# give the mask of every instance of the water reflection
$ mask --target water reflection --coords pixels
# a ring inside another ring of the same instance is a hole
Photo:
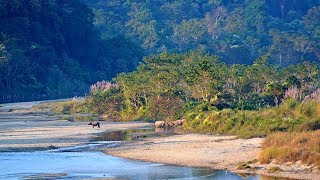
[[[153,137],[158,136],[165,136],[169,135],[174,134],[174,129],[170,129],[159,128],[155,129],[132,129],[126,130],[112,131],[100,134],[99,136],[94,139],[94,141],[126,141],[135,140],[139,138]]]

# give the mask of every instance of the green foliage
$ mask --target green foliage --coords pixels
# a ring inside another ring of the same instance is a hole
[[[272,132],[281,131],[298,131],[319,129],[320,105],[312,95],[318,87],[317,83],[320,77],[319,65],[306,63],[286,68],[279,68],[268,65],[267,56],[257,60],[253,65],[227,65],[219,61],[216,57],[197,52],[192,52],[181,54],[172,54],[165,52],[160,54],[146,57],[143,63],[133,72],[120,75],[113,80],[118,86],[116,91],[110,90],[88,96],[87,101],[90,109],[96,113],[107,114],[113,118],[121,120],[148,119],[169,121],[182,118],[187,119],[183,129],[190,131],[221,134],[235,134],[243,137],[264,136]],[[300,82],[300,92],[301,99],[284,99],[284,94],[288,91],[287,87],[298,84],[295,82]],[[114,113],[110,113],[111,106],[118,106],[113,109]],[[308,76],[305,72],[309,72]],[[311,97],[306,99],[303,97]]]
[[[45,0],[41,1],[35,0],[31,1],[25,0],[0,0],[0,7],[0,102],[7,101],[29,100],[55,98],[69,97],[83,95],[88,91],[88,86],[93,83],[99,80],[110,79],[120,72],[132,71],[137,66],[142,54],[140,48],[124,37],[120,35],[112,36],[109,38],[101,39],[93,24],[94,13],[88,7],[77,0],[69,1],[57,1]]]
[[[273,132],[282,131],[295,131],[316,130],[320,128],[320,104],[313,101],[303,103],[292,100],[287,100],[278,107],[266,108],[260,110],[250,111],[240,111],[229,109],[225,109],[221,111],[199,112],[195,110],[196,113],[188,113],[185,128],[190,131],[224,134],[235,134],[241,137],[246,137],[263,136]]]
[[[152,1],[114,0],[106,2],[102,0],[53,1],[1,0],[0,5],[0,101],[13,100],[24,100],[67,97],[82,95],[87,92],[90,84],[103,80],[111,80],[117,73],[132,71],[139,65],[139,61],[143,55],[156,54],[160,52],[183,53],[193,50],[205,52],[219,56],[222,61],[227,63],[250,64],[255,63],[257,67],[251,66],[247,69],[240,64],[228,70],[239,72],[231,72],[234,76],[230,78],[229,87],[237,86],[236,93],[244,93],[266,81],[271,85],[278,82],[274,78],[277,74],[268,77],[275,67],[269,67],[260,62],[253,62],[259,57],[269,53],[269,62],[284,67],[291,64],[299,63],[305,60],[314,61],[319,60],[319,0],[299,1],[290,0],[282,1],[266,1],[262,0],[242,1],[233,1],[210,0],[198,1],[164,0],[156,2]],[[187,86],[182,88],[190,88],[192,84],[197,91],[190,89],[183,91],[178,88],[165,88],[169,92],[178,93],[183,92],[185,96],[183,100],[192,93],[195,99],[209,101],[217,96],[224,87],[220,86],[221,77],[225,76],[221,71],[225,72],[226,65],[222,63],[212,65],[214,57],[206,56],[209,60],[194,53],[195,58],[199,58],[202,62],[180,63],[182,56],[164,55],[158,59],[168,64],[168,73],[173,76],[186,76]],[[273,89],[265,95],[267,99],[262,99],[257,96],[243,96],[228,104],[220,103],[221,108],[241,106],[242,109],[253,109],[263,103],[273,105],[270,97],[281,99],[282,93]],[[162,72],[152,79],[158,90],[172,83],[178,83],[167,77],[167,72]],[[297,86],[306,80],[296,76],[299,81],[288,77],[287,82],[280,82],[283,87]],[[169,68],[171,62],[166,62],[165,58],[181,64],[187,71],[182,70],[176,71]],[[168,83],[159,84],[155,79],[160,77],[167,78]],[[142,101],[149,98],[138,98],[135,103],[147,103]],[[149,66],[139,68],[158,68],[149,63]],[[247,78],[251,78],[255,83],[247,83]],[[154,56],[148,58],[156,61]],[[146,90],[144,95],[149,96]],[[129,102],[127,94],[125,98]]]
[[[96,114],[104,114],[108,117],[111,118],[115,117],[119,117],[121,114],[122,109],[124,109],[124,98],[120,91],[121,90],[117,87],[111,87],[111,88],[105,91],[100,91],[93,94],[87,98],[86,99],[86,107],[91,113]]]
[[[229,0],[204,0],[200,1],[184,0],[171,0],[151,1],[143,0],[139,1],[127,0],[114,0],[107,3],[103,0],[81,0],[94,9],[95,15],[95,28],[100,31],[103,37],[109,37],[115,34],[122,35],[130,38],[134,42],[144,49],[147,54],[153,54],[165,51],[176,53],[183,53],[192,50],[199,49],[220,56],[224,62],[243,64],[250,64],[257,58],[267,53],[271,55],[271,62],[283,66],[299,63],[304,60],[314,61],[319,60],[319,37],[320,32],[319,17],[319,10],[320,2],[317,0],[300,1],[292,0],[280,1],[272,0],[245,0],[241,1]]]

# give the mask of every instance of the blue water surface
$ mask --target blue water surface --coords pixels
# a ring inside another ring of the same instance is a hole
[[[237,180],[240,179],[259,179],[259,176],[250,176],[244,177],[225,171],[221,171],[202,168],[196,168],[172,166],[154,163],[150,163],[125,159],[116,157],[99,152],[59,152],[42,151],[38,152],[18,152],[0,153],[0,179],[92,179],[99,178],[130,179],[135,179],[139,180],[148,179],[218,179],[216,180],[225,179]]]

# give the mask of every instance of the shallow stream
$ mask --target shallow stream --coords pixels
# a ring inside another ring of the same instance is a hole
[[[18,153],[0,153],[0,179],[80,179],[103,178],[128,179],[185,179],[195,178],[208,179],[242,179],[238,176],[224,171],[218,171],[198,168],[182,167],[170,166],[159,164],[134,161],[103,154],[100,152],[31,152],[20,152]],[[257,179],[253,177],[249,179]]]
[[[261,179],[261,176],[241,176],[225,171],[202,168],[182,167],[137,161],[116,157],[97,151],[97,148],[116,145],[119,140],[132,140],[138,137],[148,135],[154,135],[153,130],[148,129],[146,130],[133,130],[110,132],[100,136],[99,142],[93,142],[89,144],[72,147],[55,149],[46,151],[28,152],[16,152],[0,153],[0,179],[111,179],[135,179],[139,180],[148,179],[228,179],[234,180],[243,179]]]

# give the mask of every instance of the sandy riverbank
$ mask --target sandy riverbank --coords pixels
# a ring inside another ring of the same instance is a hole
[[[313,167],[309,166],[305,166],[298,163],[293,163],[289,165],[281,165],[277,164],[263,165],[256,163],[251,163],[250,166],[257,170],[244,169],[246,170],[237,170],[237,166],[241,163],[255,160],[260,149],[263,138],[243,139],[238,139],[233,136],[217,136],[198,134],[183,134],[179,135],[171,135],[163,137],[154,137],[144,138],[133,141],[126,141],[122,142],[116,147],[102,149],[103,151],[112,155],[132,159],[161,163],[185,166],[204,167],[208,167],[216,169],[226,169],[233,172],[240,173],[255,173],[270,176],[277,176],[304,179],[320,179],[320,172],[312,169]],[[149,123],[139,123],[131,122],[125,123],[101,122],[101,128],[93,128],[87,125],[87,122],[73,122],[62,120],[60,116],[53,116],[46,110],[36,110],[32,109],[33,105],[39,104],[39,102],[33,102],[29,103],[5,104],[0,104],[0,152],[9,151],[28,151],[49,149],[53,147],[62,147],[79,145],[89,143],[90,139],[105,131],[111,131],[133,128],[139,128],[152,125]],[[267,173],[268,169],[276,166],[285,171],[274,173]]]
[[[131,142],[123,142],[117,147],[104,149],[105,152],[112,155],[131,159],[184,166],[203,167],[208,167],[216,169],[225,169],[237,173],[254,173],[263,175],[302,179],[320,179],[320,171],[312,171],[312,167],[297,164],[287,165],[288,166],[278,164],[262,165],[258,163],[250,163],[250,166],[257,170],[244,169],[246,170],[238,170],[237,168],[240,163],[252,161],[254,162],[260,149],[263,138],[243,139],[238,139],[232,136],[218,136],[195,134],[185,134],[181,135],[175,135],[167,137],[159,137],[147,138]],[[285,171],[274,173],[268,173],[268,169],[276,166]]]
[[[26,103],[0,104],[0,152],[9,151],[24,151],[48,149],[52,148],[78,145],[88,143],[92,137],[94,137],[98,134],[105,131],[126,129],[131,128],[138,128],[148,126],[150,126],[150,123],[131,123],[100,122],[102,128],[93,128],[87,124],[89,122],[73,122],[65,120],[61,120],[61,116],[50,115],[49,110],[34,110],[32,107],[40,102],[28,102]]]

